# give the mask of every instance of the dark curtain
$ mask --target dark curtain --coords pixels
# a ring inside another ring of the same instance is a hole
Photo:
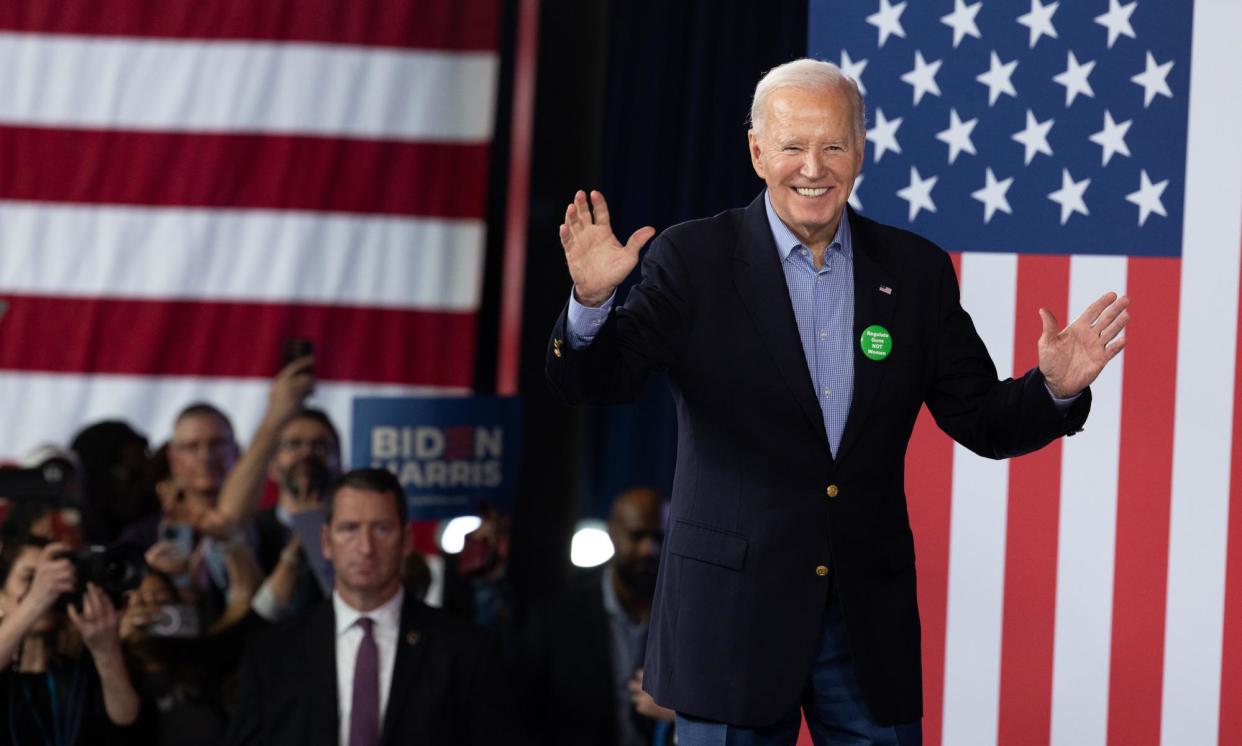
[[[675,426],[672,403],[663,380],[652,380],[645,394],[633,405],[603,409],[565,407],[550,391],[543,374],[548,334],[571,289],[556,231],[575,189],[598,188],[608,196],[621,238],[646,223],[660,228],[748,203],[762,188],[748,161],[745,123],[753,87],[765,70],[806,53],[806,2],[713,2],[706,0],[541,0],[538,68],[522,332],[521,389],[526,407],[522,482],[514,512],[511,570],[520,604],[556,591],[567,581],[570,536],[577,516],[604,517],[613,497],[628,486],[645,484],[669,490],[675,454]],[[500,286],[501,243],[498,236],[489,242],[486,297],[492,298]],[[487,351],[494,347],[495,304],[486,302],[481,320]],[[494,356],[481,355],[478,391],[489,392],[495,369]],[[494,202],[505,192],[500,169],[492,183]],[[512,31],[514,0],[507,0],[506,30]],[[495,212],[489,225],[501,225]]]
[[[749,203],[763,188],[749,161],[746,138],[751,93],[762,74],[776,65],[806,55],[807,2],[623,1],[612,3],[609,9],[599,186],[608,199],[619,238],[624,241],[635,228],[650,224],[659,229]],[[579,480],[581,515],[604,516],[612,497],[629,486],[644,484],[668,491],[671,486],[676,440],[674,406],[662,376],[650,381],[643,396],[631,406],[586,411],[583,416]]]

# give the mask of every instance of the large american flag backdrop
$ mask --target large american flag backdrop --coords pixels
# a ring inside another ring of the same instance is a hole
[[[852,201],[865,215],[927,235],[953,254],[963,298],[1003,377],[1035,365],[1040,305],[1064,321],[1110,289],[1134,298],[1128,346],[1093,386],[1094,404],[1085,432],[1018,460],[994,463],[977,457],[943,437],[924,411],[908,454],[907,486],[917,546],[925,665],[925,737],[928,744],[1165,744],[1171,746],[1242,742],[1242,497],[1242,420],[1237,343],[1242,194],[1241,4],[1233,0],[933,0],[812,0],[809,27],[809,54],[836,62],[860,81],[867,95],[868,152]]]
[[[315,342],[320,383],[316,399],[347,432],[355,394],[468,391],[473,384],[476,318],[481,294],[488,170],[498,72],[499,0],[97,0],[90,2],[26,1],[0,3],[0,304],[0,459],[11,458],[41,441],[66,442],[82,424],[105,417],[126,418],[157,441],[167,436],[176,410],[194,400],[212,401],[232,415],[242,438],[258,423],[285,338],[306,337]]]

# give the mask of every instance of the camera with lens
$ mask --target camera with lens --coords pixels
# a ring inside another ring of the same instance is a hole
[[[133,545],[119,544],[111,546],[89,545],[65,553],[60,556],[69,559],[76,572],[76,588],[61,598],[61,605],[71,604],[78,606],[89,582],[94,584],[106,593],[115,604],[120,605],[124,592],[136,589],[145,577],[147,567],[142,551]]]
[[[69,559],[76,572],[77,584],[74,591],[64,595],[58,605],[79,604],[89,581],[102,589],[115,603],[120,604],[124,592],[137,588],[145,575],[147,566],[142,551],[131,545],[119,544],[112,546],[89,545],[63,553],[61,557]],[[32,468],[0,467],[0,495],[16,506],[42,511],[74,506],[74,502],[67,493],[66,486],[68,476],[63,465],[54,460],[41,466]]]

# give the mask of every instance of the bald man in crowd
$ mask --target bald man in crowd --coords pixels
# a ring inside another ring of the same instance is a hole
[[[543,743],[558,745],[589,743],[604,746],[651,746],[659,721],[672,722],[675,713],[657,706],[641,688],[642,664],[664,530],[665,497],[650,488],[633,488],[615,498],[608,521],[608,532],[614,548],[613,558],[600,571],[589,574],[566,593],[536,605],[529,613],[522,633],[521,664],[525,678],[523,710]]]

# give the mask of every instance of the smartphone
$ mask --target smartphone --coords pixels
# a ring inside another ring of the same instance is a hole
[[[287,338],[283,343],[281,363],[282,368],[286,366],[293,361],[302,357],[314,354],[314,346],[311,340],[304,338]]]
[[[147,633],[153,636],[169,638],[195,638],[201,635],[201,624],[197,608],[190,605],[162,605],[157,608],[151,622],[146,628]]]
[[[158,525],[157,541],[173,543],[184,556],[188,557],[192,554],[195,544],[194,529],[192,525],[185,523],[163,520]]]

